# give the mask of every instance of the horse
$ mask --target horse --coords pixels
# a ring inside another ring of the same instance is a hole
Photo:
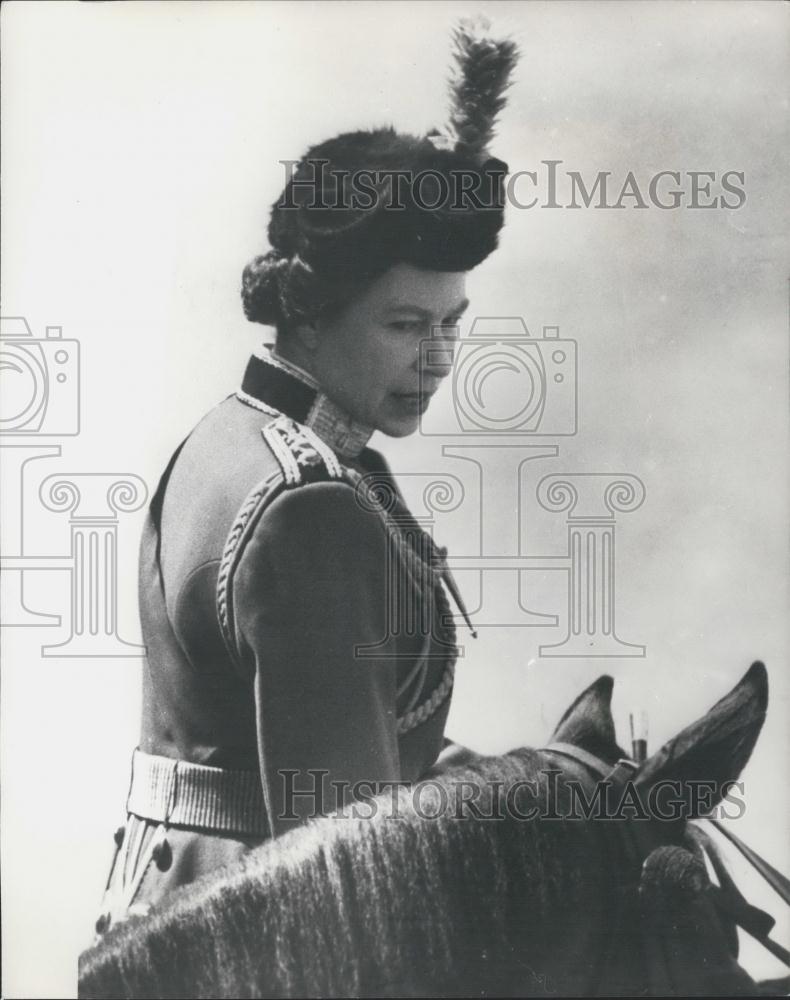
[[[736,907],[725,880],[712,880],[706,854],[723,870],[698,818],[732,801],[732,786],[751,755],[767,711],[768,689],[765,667],[756,662],[730,693],[643,763],[635,765],[617,743],[610,705],[614,681],[605,675],[581,693],[565,713],[545,749],[522,748],[498,757],[475,756],[434,772],[412,787],[399,787],[311,822],[254,850],[239,864],[177,890],[167,905],[117,925],[80,957],[80,998],[444,996],[747,996],[760,989],[737,961]],[[714,790],[700,797],[699,782]]]

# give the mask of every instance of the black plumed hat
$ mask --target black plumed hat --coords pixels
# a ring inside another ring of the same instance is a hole
[[[511,40],[494,40],[487,34],[488,23],[461,21],[454,33],[455,71],[450,83],[451,111],[447,127],[418,138],[388,128],[346,133],[312,147],[296,166],[280,198],[272,206],[268,234],[271,251],[250,261],[243,274],[242,299],[249,320],[281,327],[309,319],[348,300],[353,291],[401,261],[427,270],[466,271],[476,266],[495,249],[504,218],[503,180],[508,166],[487,152],[518,52]]]

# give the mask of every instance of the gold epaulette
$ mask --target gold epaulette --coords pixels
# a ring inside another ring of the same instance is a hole
[[[286,485],[290,486],[298,484],[304,479],[304,470],[323,466],[329,479],[343,479],[343,469],[336,455],[312,429],[284,415],[280,415],[261,430],[262,435],[270,447],[281,469]]]

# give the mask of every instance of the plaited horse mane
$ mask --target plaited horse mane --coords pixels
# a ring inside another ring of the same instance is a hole
[[[581,763],[554,751],[522,749],[501,757],[479,758],[436,775],[421,786],[373,800],[377,814],[368,818],[323,818],[255,850],[240,866],[182,888],[165,908],[119,925],[80,959],[80,997],[151,997],[603,995],[753,995],[758,987],[738,964],[734,925],[721,915],[700,854],[700,838],[684,820],[572,818],[570,789],[574,778],[592,794],[596,785]],[[763,665],[755,663],[732,692],[643,764],[633,776],[633,789],[643,803],[660,781],[711,781],[720,786],[738,776],[754,748],[767,708],[767,680]],[[611,766],[625,755],[616,742],[610,707],[613,680],[603,676],[575,700],[556,729],[551,742],[574,746]],[[519,801],[513,789],[535,781],[538,794]],[[630,853],[624,832],[637,826],[639,850]],[[538,807],[539,818],[524,819],[528,804]]]

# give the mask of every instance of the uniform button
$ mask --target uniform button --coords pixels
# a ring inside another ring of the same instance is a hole
[[[166,871],[171,867],[172,861],[172,850],[168,840],[164,839],[161,843],[156,845],[152,852],[152,857],[157,866],[160,871]]]

